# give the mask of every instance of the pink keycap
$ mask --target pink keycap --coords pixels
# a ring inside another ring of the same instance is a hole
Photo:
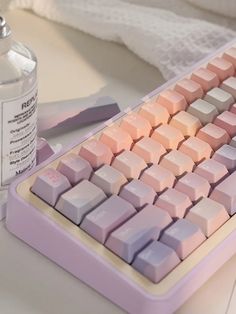
[[[198,138],[194,137],[191,137],[182,143],[179,149],[179,151],[180,151],[187,155],[196,163],[197,163],[203,160],[204,159],[209,159],[212,153],[212,150],[209,144],[205,142]]]
[[[111,151],[115,154],[119,153],[124,150],[129,150],[133,142],[131,137],[128,132],[125,131],[118,126],[114,125],[109,127],[108,127],[103,131],[99,140],[103,143],[110,147]]]
[[[181,131],[169,125],[162,125],[153,131],[151,138],[157,141],[163,145],[165,149],[175,149],[179,146],[180,142],[184,140],[184,137]]]
[[[144,136],[149,136],[150,132],[152,128],[150,122],[137,113],[136,112],[132,112],[125,115],[125,116],[122,120],[120,126],[122,129],[129,133],[133,140],[137,140]]]
[[[149,121],[152,127],[156,127],[160,125],[160,124],[164,124],[168,122],[170,116],[167,109],[153,101],[154,102],[149,102],[141,106],[141,107],[138,113],[144,118]]]
[[[189,104],[195,101],[196,99],[201,98],[202,98],[204,93],[202,88],[200,84],[192,80],[188,79],[184,79],[180,81],[175,85],[175,90],[184,96],[187,101]]]
[[[161,156],[166,153],[166,151],[162,144],[159,143],[153,139],[148,137],[145,137],[135,143],[134,147],[132,149],[133,153],[134,152],[145,160],[146,163],[158,163]]]
[[[96,169],[97,168],[104,164],[110,164],[112,159],[113,155],[109,147],[98,140],[92,139],[93,140],[86,141],[81,147],[80,152],[79,150],[79,155],[90,163],[92,167]]]
[[[192,207],[186,216],[186,219],[190,221],[199,226],[206,237],[210,236],[229,219],[229,216],[223,205],[214,201],[214,200],[207,198],[202,198],[196,205]]]
[[[89,163],[89,162],[73,153],[70,153],[70,154],[62,158],[59,163],[57,169],[59,172],[66,176],[72,185],[74,185],[83,179],[89,179],[90,176],[92,172],[92,168]]]
[[[228,143],[230,140],[230,138],[227,132],[223,129],[211,123],[209,123],[199,130],[199,131],[196,136],[202,140],[206,142],[211,146],[213,150],[217,150],[218,148],[224,144]]]
[[[235,68],[236,66],[236,48],[234,47],[233,47],[229,49],[225,52],[224,51],[223,58],[228,61],[234,65]]]
[[[173,150],[163,157],[159,165],[171,171],[175,176],[179,176],[184,174],[186,172],[191,172],[194,166],[194,163],[192,159],[187,155],[179,151]]]
[[[31,191],[42,199],[49,204],[53,206],[54,206],[57,200],[60,195],[71,187],[70,183],[66,177],[56,170],[52,168],[48,168],[38,175],[32,187]]]
[[[125,175],[126,178],[129,179],[138,178],[142,170],[144,170],[147,166],[147,165],[143,159],[132,151],[125,151],[120,154],[121,155],[116,156],[112,164],[112,168],[113,167]]]
[[[141,273],[155,283],[158,283],[162,279],[174,268],[180,263],[180,261],[177,255],[174,250],[169,247],[158,241],[154,241],[149,245],[137,255],[132,266]]]
[[[160,209],[153,205],[147,205],[143,210],[130,219],[119,228],[112,232],[105,244],[108,248],[127,262],[131,263],[134,258],[135,254],[152,240],[157,240],[159,237],[161,231],[172,222],[172,220],[168,213]]]
[[[198,200],[202,197],[207,197],[210,191],[211,186],[210,185],[206,179],[202,177],[195,173],[188,173],[181,178],[180,178],[175,186],[175,189],[179,191],[188,195],[192,202],[194,202]]]
[[[224,145],[218,149],[215,153],[212,158],[217,161],[226,166],[226,167],[230,172],[236,169],[236,148],[232,146],[228,145]]]
[[[88,214],[87,214],[80,227],[102,244],[105,242],[109,234],[122,223],[126,222],[125,221],[136,213],[136,211],[132,205],[128,202],[116,195],[113,195],[99,206]]]
[[[195,173],[206,179],[210,184],[216,184],[223,178],[228,174],[227,168],[224,165],[213,159],[208,159],[210,160],[206,160],[199,164],[194,171],[194,173]]]
[[[194,136],[201,126],[201,124],[200,120],[196,117],[185,111],[181,111],[174,116],[173,117],[170,122],[170,125],[181,131],[184,136]]]
[[[167,190],[160,195],[155,203],[156,206],[161,208],[167,211],[172,218],[183,218],[185,215],[186,211],[192,204],[191,200],[190,199],[187,195],[172,188],[168,188]]]
[[[219,184],[217,185],[213,191],[210,196],[210,198],[222,204],[227,210],[229,214],[229,215],[233,215],[236,211],[236,172],[234,172]]]
[[[161,192],[167,188],[171,187],[173,186],[175,181],[175,177],[172,172],[158,165],[155,164],[148,168],[141,174],[140,180],[144,182],[150,186],[157,192]]]
[[[199,227],[188,220],[184,219],[179,219],[173,224],[165,230],[160,240],[161,242],[174,249],[178,255],[180,259],[184,259],[198,247],[205,239],[204,235]]]
[[[140,210],[143,206],[148,204],[152,204],[156,195],[156,194],[153,188],[142,181],[135,179],[134,179],[123,187],[120,192],[119,196],[124,199],[130,202],[136,209]]]
[[[199,69],[193,72],[190,79],[200,84],[204,91],[205,92],[209,91],[211,88],[216,87],[220,84],[219,79],[217,75],[213,72],[205,68],[199,68]]]
[[[216,74],[218,74],[217,75],[221,81],[225,80],[227,77],[235,75],[234,74],[234,69],[233,64],[223,58],[217,57],[216,58],[210,61],[207,66],[208,69]]]
[[[228,111],[226,111],[222,113],[215,119],[214,124],[218,126],[227,131],[228,135],[229,133],[230,137],[232,137],[236,135],[236,114],[233,113]]]
[[[185,110],[187,106],[187,103],[183,95],[173,90],[166,90],[162,92],[161,92],[158,97],[157,99],[157,103],[161,105],[167,109],[170,115],[173,115],[182,110]]]
[[[48,143],[44,138],[37,138],[36,155],[36,164],[38,165],[47,159],[54,154],[54,152],[50,145]]]
[[[230,109],[230,113],[231,112],[235,114],[236,114],[236,102],[235,105],[234,103]]]

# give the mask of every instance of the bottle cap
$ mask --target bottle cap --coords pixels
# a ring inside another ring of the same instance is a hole
[[[7,37],[11,35],[11,30],[9,26],[6,22],[4,18],[1,15],[0,17],[0,39],[2,39]]]

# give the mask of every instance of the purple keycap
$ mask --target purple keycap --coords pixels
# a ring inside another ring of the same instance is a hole
[[[56,209],[72,221],[77,225],[80,224],[84,216],[90,211],[104,200],[106,199],[105,193],[99,188],[92,183],[87,180],[84,180],[65,193],[61,195],[56,205]]]
[[[139,209],[145,205],[148,204],[152,204],[156,195],[156,194],[153,188],[141,181],[136,179],[134,179],[129,183],[124,186],[121,190],[120,195],[123,199],[125,199],[131,203],[135,208]]]
[[[36,164],[38,165],[47,159],[54,154],[54,152],[50,145],[48,143],[44,138],[37,138],[36,155]]]
[[[71,187],[71,186],[67,178],[59,172],[53,168],[48,168],[38,175],[32,187],[31,191],[42,199],[49,204],[53,206],[54,206],[57,200],[60,195]]]
[[[226,166],[226,168],[230,171],[234,170],[236,167],[236,148],[232,146],[225,144],[215,152],[212,158],[217,161]]]
[[[172,222],[172,220],[168,213],[157,207],[153,205],[147,205],[144,209],[137,214],[121,226],[119,228],[112,232],[105,244],[109,249],[118,255],[127,262],[131,263],[133,259],[135,254],[152,240],[157,240],[159,237],[161,231]]]
[[[90,166],[89,162],[77,155],[73,153],[71,153],[61,159],[57,168],[58,171],[67,177],[71,184],[74,185],[76,184],[83,179],[89,179],[90,176],[92,171],[92,167]]]
[[[80,227],[93,237],[98,241],[102,243],[106,241],[108,234],[112,231],[122,223],[124,222],[130,217],[136,213],[136,211],[132,205],[118,196],[117,195],[113,195],[99,206],[88,214],[84,219]]]
[[[180,259],[176,253],[173,249],[158,241],[154,241],[150,244],[142,251],[137,255],[132,265],[133,267],[145,276],[155,283],[158,283],[162,279],[174,268],[180,263]]]

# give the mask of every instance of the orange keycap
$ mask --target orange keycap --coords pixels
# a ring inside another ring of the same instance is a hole
[[[157,141],[162,144],[165,148],[166,149],[176,149],[179,145],[180,142],[184,140],[184,137],[180,130],[177,129],[169,125],[163,125],[154,130],[154,131],[151,136],[151,138]]]
[[[196,99],[204,97],[203,96],[203,90],[200,84],[192,80],[188,79],[184,79],[176,83],[174,90],[175,89],[178,92],[182,94],[185,98],[189,104],[196,100]]]
[[[204,91],[205,92],[209,91],[211,88],[216,87],[218,86],[220,82],[218,77],[215,73],[204,68],[199,68],[199,69],[193,72],[190,79],[200,84]]]
[[[216,58],[210,61],[207,66],[208,69],[216,74],[218,74],[217,75],[221,81],[222,81],[229,77],[229,76],[233,76],[235,71],[233,65],[228,61],[222,58],[218,57],[216,57]]]
[[[196,163],[198,163],[204,159],[209,159],[213,151],[212,150],[209,144],[205,142],[198,138],[194,137],[191,137],[186,140],[186,141],[182,143],[179,149],[179,150],[187,155]]]
[[[227,132],[223,129],[211,123],[210,123],[201,128],[197,134],[197,137],[208,143],[212,148],[213,150],[217,150],[218,148],[224,144],[228,143],[230,140],[230,138]]]
[[[183,95],[173,90],[166,90],[162,92],[161,92],[157,99],[157,103],[165,107],[168,111],[170,115],[176,114],[178,112],[182,110],[185,110],[187,106],[187,103]]]
[[[170,122],[170,125],[181,131],[184,136],[194,136],[201,126],[201,124],[200,120],[196,117],[185,111],[182,111],[173,116]]]
[[[235,68],[236,66],[236,48],[234,47],[233,47],[229,49],[225,52],[224,51],[223,58],[228,61],[234,65]]]
[[[149,102],[143,105],[142,105],[138,113],[144,118],[149,121],[152,127],[156,127],[160,125],[160,124],[164,124],[168,122],[170,116],[166,108],[160,105],[155,102]]]
[[[137,140],[144,136],[149,136],[150,132],[152,128],[148,120],[145,119],[141,116],[135,112],[130,112],[132,113],[128,113],[122,120],[120,126],[122,129],[129,133],[132,138],[132,139]]]
[[[236,114],[235,114],[231,112],[226,111],[222,113],[215,119],[214,124],[218,126],[227,131],[228,134],[232,137],[234,137],[236,134]]]

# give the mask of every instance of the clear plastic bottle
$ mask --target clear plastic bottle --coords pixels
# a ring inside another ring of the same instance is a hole
[[[36,162],[36,147],[37,125],[37,61],[35,55],[28,48],[21,44],[12,40],[10,27],[6,23],[4,19],[0,15],[0,190],[7,189],[8,186],[15,177],[32,168]]]

